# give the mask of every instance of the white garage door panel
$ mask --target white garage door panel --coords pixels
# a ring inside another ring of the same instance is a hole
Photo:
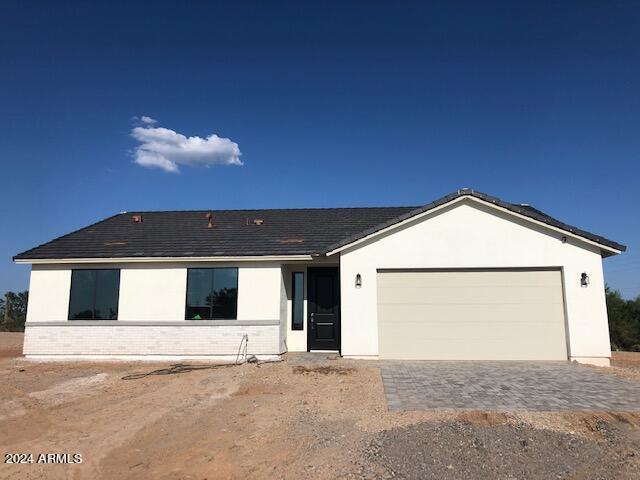
[[[560,277],[560,270],[540,270],[536,271],[530,270],[462,270],[436,271],[419,270],[407,271],[389,271],[383,272],[385,284],[390,287],[411,285],[419,287],[424,286],[448,286],[453,287],[487,285],[502,286],[512,286],[553,285],[556,279]]]
[[[444,286],[430,287],[418,287],[412,286],[387,288],[379,293],[379,304],[468,304],[513,304],[517,305],[528,304],[562,304],[562,291],[554,286],[503,286],[489,285],[491,286],[455,287]],[[430,290],[427,298],[424,293],[426,288]]]
[[[383,358],[412,359],[523,360],[563,360],[567,359],[561,276],[559,271],[504,271],[414,271],[382,272],[378,274],[379,355]]]
[[[394,324],[401,323],[445,323],[450,326],[460,322],[474,322],[486,325],[496,322],[515,324],[538,323],[550,323],[558,324],[556,313],[559,307],[554,304],[547,305],[543,304],[537,305],[527,304],[525,309],[522,305],[512,304],[435,304],[431,305],[390,304],[378,306],[379,318],[387,318],[386,323]]]

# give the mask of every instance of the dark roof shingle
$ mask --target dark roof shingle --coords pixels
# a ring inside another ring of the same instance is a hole
[[[226,256],[306,255],[323,254],[464,195],[470,195],[618,250],[626,250],[623,245],[563,223],[529,206],[511,204],[485,194],[471,190],[461,190],[422,207],[389,207],[355,208],[186,211],[146,212],[129,212],[116,215],[16,255],[14,260],[145,257],[203,257]],[[208,212],[213,214],[213,228],[208,228]],[[142,215],[142,223],[136,223],[131,219],[135,215]],[[253,223],[255,219],[264,220],[260,226]]]
[[[296,209],[141,212],[130,212],[116,215],[17,255],[15,259],[116,258],[121,257],[197,257],[220,256],[306,255],[323,253],[328,245],[401,215],[415,207],[379,208]],[[208,228],[207,215],[210,211],[213,215],[213,228]],[[134,223],[132,219],[133,215],[142,215],[142,223]],[[254,219],[263,219],[262,225],[254,225]]]

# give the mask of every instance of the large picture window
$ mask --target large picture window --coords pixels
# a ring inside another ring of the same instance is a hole
[[[304,272],[293,272],[292,277],[292,330],[303,330],[304,300]]]
[[[196,268],[188,270],[187,287],[186,320],[236,319],[237,315],[238,273],[238,268]]]
[[[72,272],[69,313],[69,320],[116,320],[118,312],[120,269],[79,269]]]

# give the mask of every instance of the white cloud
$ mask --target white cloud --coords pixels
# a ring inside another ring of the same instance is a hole
[[[132,122],[135,124],[143,124],[148,126],[151,125],[158,123],[157,120],[153,119],[154,118],[145,115],[139,116],[141,117],[135,116],[131,117]]]
[[[156,124],[157,122],[158,121],[148,116],[143,115],[143,116],[140,117],[140,121],[145,124],[151,125],[152,124]]]
[[[134,152],[134,162],[144,167],[159,168],[167,172],[178,173],[180,166],[207,167],[214,165],[244,165],[240,158],[241,154],[238,144],[228,139],[212,134],[204,138],[197,136],[188,137],[167,128],[151,126],[157,121],[149,117],[143,116],[139,119],[147,126],[137,126],[132,129],[131,134],[139,143]]]

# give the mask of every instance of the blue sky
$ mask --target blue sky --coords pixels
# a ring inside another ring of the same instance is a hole
[[[334,2],[13,2],[4,2],[0,23],[0,212],[3,227],[0,236],[0,291],[27,288],[29,267],[11,264],[13,254],[120,211],[144,209],[240,208],[421,205],[461,187],[472,187],[510,201],[530,203],[555,217],[628,245],[628,253],[604,261],[607,281],[629,298],[640,294],[640,222],[638,192],[640,164],[640,5],[636,2]],[[134,163],[139,142],[130,135],[143,114],[159,121],[147,128],[162,127],[187,137],[217,135],[237,144],[243,165],[223,165],[234,155],[217,152],[211,168],[190,166],[188,157],[176,173]]]

